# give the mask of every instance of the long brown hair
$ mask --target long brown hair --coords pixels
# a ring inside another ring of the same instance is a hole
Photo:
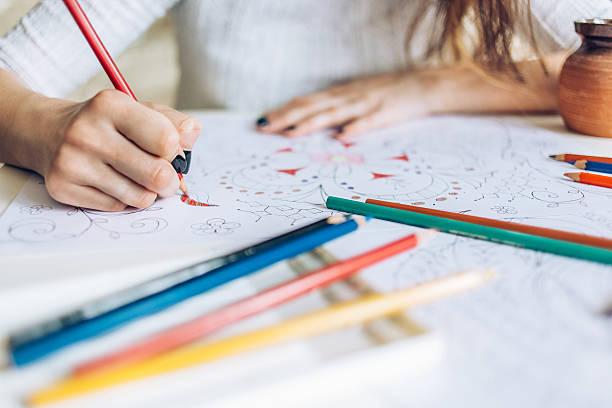
[[[458,61],[468,58],[478,66],[490,73],[509,73],[520,80],[522,76],[515,63],[512,55],[513,41],[518,20],[522,12],[528,20],[530,46],[536,55],[540,55],[535,39],[531,21],[530,6],[530,0],[519,2],[528,9],[522,10],[518,0],[433,0],[435,9],[433,26],[430,35],[430,39],[426,52],[426,57],[441,56],[449,51],[453,58]],[[417,28],[423,20],[433,1],[423,1],[415,20],[407,34],[407,44],[411,41]],[[465,27],[468,19],[475,32],[475,42],[468,51],[463,42],[466,36]]]

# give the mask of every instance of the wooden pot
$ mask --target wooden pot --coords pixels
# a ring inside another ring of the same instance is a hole
[[[581,47],[567,59],[563,67],[560,78],[560,112],[567,127],[571,130],[590,135],[612,138],[612,20],[608,19],[593,19],[575,21],[576,32],[582,36],[583,41]]]

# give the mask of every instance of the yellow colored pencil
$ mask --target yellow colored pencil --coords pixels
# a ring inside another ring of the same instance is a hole
[[[188,346],[139,362],[108,371],[96,372],[66,379],[34,394],[28,402],[34,406],[63,400],[113,386],[170,372],[196,365],[211,362],[219,359],[282,342],[312,336],[366,322],[389,315],[410,307],[427,303],[480,286],[493,276],[492,271],[469,271],[440,278],[403,290],[385,294],[374,294],[361,297],[355,300],[337,304],[325,309],[297,317],[269,327],[213,342]]]

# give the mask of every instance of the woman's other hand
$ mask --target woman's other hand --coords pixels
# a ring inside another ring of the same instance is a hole
[[[277,133],[291,137],[304,135],[325,129],[338,128],[337,136],[342,138],[360,134],[373,129],[389,126],[414,118],[428,115],[435,112],[436,107],[431,98],[430,93],[433,83],[437,81],[437,76],[416,72],[401,72],[374,76],[356,80],[333,87],[324,91],[301,97],[297,97],[285,105],[268,113],[257,121],[257,126],[260,131],[268,133]]]
[[[276,133],[288,136],[298,136],[329,128],[338,128],[337,137],[347,138],[375,129],[397,124],[414,118],[441,113],[503,113],[554,112],[558,105],[558,76],[566,56],[565,51],[545,56],[542,60],[527,60],[517,63],[516,67],[523,77],[522,81],[504,71],[487,74],[472,64],[460,64],[433,69],[380,75],[356,80],[313,94],[297,98],[280,108],[268,113],[257,121],[257,127],[261,132]],[[542,62],[548,69],[548,73],[542,69]]]
[[[123,93],[106,89],[88,101],[78,104],[54,100],[55,108],[43,107],[38,112],[53,112],[54,119],[47,122],[53,125],[44,133],[38,136],[37,160],[24,166],[35,170],[44,177],[47,190],[54,199],[66,204],[108,211],[120,211],[127,207],[146,208],[158,198],[173,195],[178,188],[178,176],[170,163],[183,149],[190,149],[196,141],[201,127],[197,120],[185,114],[161,105],[135,102]]]

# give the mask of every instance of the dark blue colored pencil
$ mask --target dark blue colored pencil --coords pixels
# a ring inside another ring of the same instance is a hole
[[[11,343],[17,345],[29,342],[83,321],[100,315],[129,303],[135,301],[211,271],[220,267],[273,248],[288,239],[295,239],[328,224],[328,220],[324,219],[262,242],[244,249],[197,263],[193,265],[180,269],[88,302],[78,308],[71,310],[56,317],[23,329],[11,336]]]
[[[612,164],[601,162],[582,160],[578,160],[573,164],[578,168],[589,171],[605,173],[612,174]]]

